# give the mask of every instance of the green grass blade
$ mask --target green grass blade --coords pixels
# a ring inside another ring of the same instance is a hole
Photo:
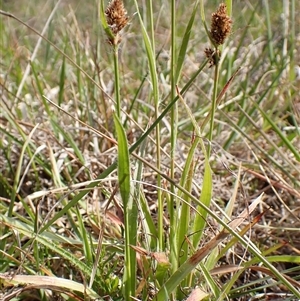
[[[130,179],[130,167],[129,154],[128,145],[125,132],[119,118],[115,115],[114,116],[114,120],[118,141],[118,178],[121,196],[123,201],[124,209],[128,207],[130,199]]]
[[[264,4],[266,19],[267,30],[268,38],[268,45],[270,60],[273,61],[274,59],[273,39],[272,27],[271,25],[270,10],[268,0],[264,0],[263,2]]]
[[[186,261],[188,257],[188,245],[186,241],[186,237],[190,232],[190,217],[191,213],[190,206],[190,201],[189,197],[184,194],[180,193],[178,194],[186,201],[182,203],[182,207],[179,215],[177,218],[178,227],[177,234],[177,241],[178,245],[177,247],[180,255],[179,258],[179,265]],[[191,192],[193,175],[194,175],[194,166],[195,168],[194,155],[196,150],[199,143],[199,138],[197,137],[192,144],[187,158],[182,175],[180,185],[186,189],[187,191]]]
[[[19,181],[21,177],[21,171],[22,165],[27,147],[30,145],[31,139],[33,135],[37,128],[38,128],[39,124],[37,124],[32,130],[28,137],[27,138],[24,143],[21,151],[17,168],[14,181],[12,193],[11,200],[8,211],[8,215],[9,217],[12,216],[13,208],[16,197],[19,192]]]
[[[185,58],[190,39],[191,33],[192,33],[192,29],[194,22],[197,10],[199,5],[199,1],[197,0],[194,5],[194,7],[192,12],[187,26],[184,34],[182,40],[176,64],[175,79],[175,83],[177,84],[181,73]]]
[[[297,160],[300,161],[300,154],[299,150],[296,149],[288,138],[285,133],[284,134],[268,114],[263,110],[254,102],[253,101],[254,106],[259,110],[265,119],[271,126],[272,128],[277,134],[280,138],[282,142],[294,155]]]
[[[117,134],[118,142],[118,180],[120,189],[120,193],[122,198],[124,211],[125,242],[125,260],[124,283],[124,299],[130,301],[132,296],[135,296],[136,278],[136,257],[135,250],[131,246],[136,246],[137,232],[137,208],[131,195],[131,187],[130,164],[128,144],[125,131],[117,115],[114,115],[114,121]]]
[[[209,207],[211,201],[212,195],[212,179],[211,168],[208,159],[205,159],[205,166],[203,182],[202,187],[202,191],[200,197],[200,202],[206,206]],[[194,248],[197,248],[203,234],[203,230],[205,229],[206,222],[207,212],[204,208],[196,207],[200,214],[196,214],[196,215],[193,226],[193,244]]]
[[[203,274],[203,276],[207,285],[212,293],[214,297],[215,298],[219,296],[220,294],[220,290],[218,286],[207,268],[205,264],[201,263],[200,264],[200,268]]]
[[[86,261],[89,265],[92,264],[93,260],[93,257],[92,246],[89,239],[87,230],[86,229],[84,226],[84,222],[81,214],[78,207],[76,207],[76,213],[78,221],[78,228],[80,229],[76,229],[76,225],[75,223],[74,228],[77,230],[73,232],[80,231],[80,240],[82,241],[83,245],[84,254],[86,259]]]
[[[142,19],[137,1],[135,0],[135,4],[140,23],[143,40],[147,56],[149,69],[151,78],[152,91],[153,95],[155,111],[155,119],[158,119],[159,115],[159,84],[157,72],[156,61],[154,37],[154,33],[152,21],[153,21],[152,8],[152,3],[150,0],[148,3],[150,7],[149,11],[151,15],[151,40],[147,32]],[[159,249],[162,250],[164,245],[164,241],[163,236],[164,236],[163,229],[163,203],[160,189],[157,190],[158,196],[158,233]],[[157,159],[156,163],[159,170],[161,162],[160,136],[160,126],[158,121],[156,124],[156,157]],[[157,185],[159,189],[161,186],[161,178],[159,174],[157,176]]]
[[[32,240],[36,240],[37,242],[50,249],[54,252],[58,254],[67,260],[76,267],[87,276],[90,276],[91,272],[91,267],[87,265],[80,260],[75,257],[72,253],[64,249],[61,245],[62,243],[71,244],[78,244],[78,241],[72,240],[68,238],[49,232],[45,232],[42,234],[38,234],[34,232],[34,227],[24,223],[16,220],[12,218],[7,217],[3,215],[0,215],[0,223],[4,224],[8,226],[31,239]]]
[[[58,104],[60,107],[63,102],[64,98],[64,96],[65,81],[66,73],[66,61],[64,56],[62,62],[60,76],[59,87]]]
[[[199,141],[205,160],[204,177],[202,186],[202,190],[200,198],[200,203],[206,207],[201,206],[196,209],[201,213],[196,215],[193,225],[193,245],[196,249],[198,245],[203,233],[204,228],[206,224],[206,220],[207,212],[206,208],[208,208],[210,204],[212,195],[212,180],[211,167],[210,167],[208,155],[205,148],[204,143],[202,139],[202,134],[201,129],[195,119],[190,109],[178,91],[178,95],[186,110],[190,118],[195,130],[195,132],[199,139]]]

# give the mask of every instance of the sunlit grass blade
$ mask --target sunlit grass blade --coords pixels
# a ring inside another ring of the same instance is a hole
[[[129,204],[131,195],[131,190],[130,188],[131,184],[130,167],[129,154],[128,145],[125,132],[119,119],[115,114],[114,121],[116,129],[118,141],[118,178],[120,190],[121,195],[125,211],[131,204]]]
[[[182,39],[178,56],[176,63],[175,79],[175,83],[178,84],[178,80],[179,80],[183,65],[185,60],[186,54],[190,39],[190,37],[196,14],[199,5],[199,1],[197,0],[194,5],[194,7],[190,17],[189,21]]]
[[[189,197],[184,194],[180,193],[179,192],[179,196],[186,201],[181,203],[181,209],[177,218],[178,227],[177,232],[177,239],[179,254],[181,254],[178,259],[179,259],[179,265],[186,261],[188,257],[188,244],[186,240],[188,234],[190,234],[191,229],[190,224],[190,220],[192,212],[191,211],[190,201]],[[186,161],[183,171],[180,184],[183,187],[188,191],[191,192],[192,186],[192,181],[194,173],[195,164],[194,159],[195,152],[199,143],[199,138],[197,137],[192,143]]]
[[[136,246],[137,234],[137,207],[133,200],[131,193],[131,176],[128,143],[126,137],[125,131],[117,115],[114,115],[114,122],[117,134],[118,140],[118,181],[123,204],[124,214],[125,240],[125,260],[124,283],[124,294],[125,300],[131,300],[131,296],[135,296],[136,282],[136,257],[135,250],[129,246]]]
[[[137,182],[134,189],[134,198],[138,205],[138,212],[140,216],[142,223],[142,231],[145,236],[143,243],[144,246],[148,251],[157,249],[157,241],[158,233],[152,216],[150,210],[149,205],[145,196],[144,190],[146,183],[142,183],[142,173],[144,166],[141,161],[137,161],[136,165],[137,165],[135,176],[135,181]],[[147,139],[141,145],[139,152],[139,157],[144,157],[145,155],[147,144]]]
[[[179,92],[179,90],[177,90],[179,97],[185,108],[194,127],[195,132],[197,136],[196,138],[200,145],[205,159],[204,163],[205,165],[204,172],[204,176],[202,186],[202,190],[200,198],[200,202],[206,206],[209,207],[211,201],[212,191],[212,182],[211,167],[210,167],[208,155],[205,148],[204,143],[202,139],[202,132],[200,127],[196,121],[195,118],[187,105],[185,101]],[[192,226],[193,232],[193,248],[197,248],[203,233],[204,228],[205,230],[207,211],[202,207],[197,207],[199,214],[197,213]]]
[[[211,168],[208,159],[206,159],[204,164],[205,164],[204,176],[202,186],[202,190],[200,198],[200,202],[208,207],[210,206],[211,199],[212,195],[212,179]],[[207,222],[206,220],[207,214],[208,214],[206,210],[201,207],[197,207],[199,214],[197,212],[193,225],[193,239],[192,237],[194,249],[195,247],[196,249],[198,245],[204,232],[205,226]]]
[[[63,102],[63,100],[65,89],[64,91],[65,85],[66,68],[66,64],[65,57],[63,57],[63,61],[62,62],[60,76],[59,87],[58,104],[60,107]]]
[[[65,290],[66,295],[68,294],[68,290],[72,291],[76,291],[80,292],[87,297],[99,300],[100,301],[104,299],[97,299],[101,297],[95,292],[89,288],[82,284],[74,281],[62,278],[56,277],[43,276],[35,275],[37,276],[25,275],[16,275],[12,277],[4,274],[0,274],[1,283],[5,286],[19,286],[24,285],[28,286],[29,285],[35,288],[45,288],[50,289],[48,288],[60,290],[62,289]]]
[[[274,54],[273,39],[273,35],[274,35],[272,31],[271,21],[270,14],[269,4],[267,0],[265,0],[263,1],[265,10],[266,18],[266,22],[268,38],[268,43],[267,43],[269,51],[270,60],[273,61],[274,59]]]
[[[39,124],[37,124],[33,129],[25,141],[21,151],[17,168],[15,176],[12,194],[10,205],[8,211],[8,215],[9,217],[13,215],[12,214],[14,203],[16,200],[17,195],[19,192],[19,188],[18,190],[19,185],[19,181],[21,176],[21,170],[25,154],[26,151],[29,146],[30,148],[31,139],[33,135],[37,128],[38,128]]]
[[[220,289],[210,273],[210,272],[205,264],[200,263],[200,270],[201,270],[207,286],[210,290],[215,299],[216,298],[220,295]]]
[[[148,63],[151,79],[152,91],[154,103],[155,111],[155,119],[158,119],[159,115],[159,84],[156,63],[156,59],[154,38],[153,19],[152,15],[150,17],[151,21],[150,38],[147,32],[142,19],[137,1],[135,0],[135,4],[137,11],[138,16],[140,23],[141,29],[144,45],[146,51]],[[159,248],[161,251],[164,247],[164,242],[163,235],[164,237],[163,228],[163,202],[160,189],[161,185],[161,178],[159,174],[157,176],[157,181],[158,191],[157,189],[158,197],[158,234]],[[159,170],[160,168],[161,161],[160,136],[160,125],[158,121],[155,128],[156,132],[156,164]],[[149,13],[152,13],[152,3],[150,0],[148,4],[150,6]],[[170,109],[172,110],[173,105]]]
[[[76,207],[76,213],[78,221],[78,226],[77,228],[75,222],[72,226],[76,229],[74,229],[75,234],[76,232],[80,232],[80,238],[82,242],[83,245],[84,255],[86,259],[87,264],[91,265],[91,264],[93,261],[93,252],[92,245],[90,242],[90,241],[87,229],[84,226],[84,222],[81,214],[77,206]]]

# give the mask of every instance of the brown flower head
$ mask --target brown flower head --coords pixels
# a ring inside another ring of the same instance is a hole
[[[107,22],[110,28],[112,33],[114,36],[114,38],[109,38],[110,43],[116,45],[120,43],[121,39],[119,35],[120,31],[126,26],[128,22],[129,17],[128,19],[126,8],[125,10],[123,2],[122,0],[111,0],[108,6],[105,11]]]
[[[210,34],[213,41],[216,45],[222,45],[225,41],[225,40],[231,32],[232,22],[231,18],[227,15],[227,8],[225,4],[221,3],[219,6],[218,10],[214,13],[212,14],[211,23],[211,30]]]
[[[219,49],[215,50],[214,50],[211,48],[206,48],[204,51],[205,55],[209,60],[209,68],[213,67],[213,66],[217,65],[221,55],[221,51]]]

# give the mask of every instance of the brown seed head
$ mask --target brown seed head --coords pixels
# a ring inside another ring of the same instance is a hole
[[[205,48],[204,52],[205,56],[209,59],[209,68],[213,67],[213,66],[217,65],[221,55],[221,51],[219,49],[215,50],[214,50],[211,48]]]
[[[109,25],[112,32],[115,37],[112,41],[110,38],[110,42],[115,45],[119,44],[121,40],[119,36],[119,32],[126,26],[128,22],[129,17],[128,19],[126,8],[125,10],[123,2],[122,0],[111,0],[108,6],[105,11],[105,13],[108,25]]]
[[[231,32],[232,22],[231,18],[227,15],[227,8],[225,4],[223,3],[222,2],[219,6],[218,10],[214,13],[212,14],[211,23],[211,32],[210,32],[212,40],[217,44],[215,45],[222,45],[225,41],[225,40]]]

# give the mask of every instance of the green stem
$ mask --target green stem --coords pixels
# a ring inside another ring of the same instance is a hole
[[[158,190],[157,188],[158,210],[158,250],[160,251],[164,249],[164,239],[163,214],[163,210],[164,204],[163,203],[161,189],[160,190],[161,184],[161,175],[157,173],[157,184]],[[155,119],[158,119],[160,114],[159,111],[159,90],[158,86],[157,77],[152,72],[151,76],[153,88],[153,93],[155,112]],[[152,0],[150,0],[147,7],[149,12],[150,32],[150,39],[153,56],[155,53],[155,41],[154,28],[153,5]],[[159,171],[161,168],[161,160],[160,125],[158,122],[155,130],[156,134],[156,166]]]
[[[268,0],[264,0],[265,13],[267,26],[268,44],[270,59],[271,62],[275,61],[274,60],[274,51],[272,41],[273,36],[272,31],[271,20],[270,15],[270,11],[269,7]]]
[[[175,216],[175,211],[174,206],[176,201],[174,197],[175,193],[175,187],[171,184],[170,188],[171,192],[169,204],[170,228],[170,249],[171,251],[170,256],[172,268],[173,273],[177,269],[178,263],[178,259],[176,239],[177,228]],[[175,92],[176,78],[175,80],[176,62],[176,1],[172,0],[171,3],[171,75],[171,99],[174,99],[176,97]],[[170,156],[171,161],[170,170],[170,177],[174,180],[175,166],[175,155],[177,135],[178,111],[178,107],[176,102],[171,109],[171,152]]]
[[[215,71],[214,78],[214,85],[212,103],[211,109],[210,124],[209,136],[208,153],[208,158],[210,157],[211,149],[211,145],[213,137],[214,124],[214,120],[215,112],[217,104],[216,105],[218,93],[219,70],[219,58],[218,50],[216,47],[215,51],[215,55],[218,56],[216,59]]]
[[[114,67],[115,85],[115,92],[116,108],[116,112],[119,119],[121,120],[121,110],[120,91],[120,87],[119,68],[119,57],[118,55],[119,49],[117,45],[115,45],[114,48],[114,57],[113,55],[114,63]]]

